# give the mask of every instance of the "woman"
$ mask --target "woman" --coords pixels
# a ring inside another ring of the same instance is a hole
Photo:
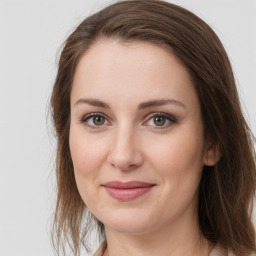
[[[243,117],[231,67],[223,46],[211,28],[195,15],[180,7],[163,1],[147,0],[130,0],[116,3],[85,19],[68,38],[61,53],[57,75],[51,99],[53,119],[58,140],[57,163],[58,198],[56,207],[54,227],[57,250],[65,249],[65,243],[69,245],[74,255],[80,255],[81,244],[87,247],[86,237],[90,234],[91,225],[95,219],[100,233],[105,241],[95,255],[198,255],[206,256],[229,255],[242,256],[255,254],[255,232],[252,222],[252,211],[256,180],[255,154],[253,146],[253,137]]]

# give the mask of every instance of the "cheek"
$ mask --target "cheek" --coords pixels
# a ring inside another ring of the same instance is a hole
[[[107,144],[102,140],[95,140],[93,137],[84,135],[71,129],[70,136],[70,147],[71,155],[75,171],[80,173],[80,175],[96,175],[98,170],[102,163],[105,158],[106,150],[103,146]]]
[[[106,149],[104,149],[102,140],[96,140],[91,137],[93,136],[86,136],[85,133],[78,129],[70,129],[70,138],[69,142],[70,146],[70,150],[74,168],[74,173],[77,186],[79,192],[84,202],[89,208],[93,208],[95,198],[97,198],[97,189],[96,189],[99,185],[99,181],[98,179],[101,168],[102,163],[104,162]]]
[[[203,144],[201,140],[196,140],[191,137],[180,136],[182,137],[178,137],[167,139],[162,143],[159,143],[150,149],[153,158],[162,165],[167,167],[168,166],[180,166],[187,165],[192,166],[202,162],[203,157],[202,150]]]
[[[190,206],[196,202],[197,198],[197,193],[201,178],[203,163],[202,149],[203,147],[203,141],[200,136],[196,138],[196,136],[190,136],[190,133],[184,133],[180,135],[171,136],[167,139],[158,143],[148,151],[148,156],[151,155],[150,162],[150,164],[154,171],[160,177],[162,188],[158,197],[158,201],[160,205],[165,205],[161,212],[162,216],[181,216]]]
[[[191,130],[187,132],[177,133],[172,136],[168,136],[155,143],[151,145],[147,145],[147,152],[148,158],[154,170],[170,185],[177,187],[184,188],[194,186],[198,183],[200,179],[203,166],[203,136],[201,136],[201,133],[192,133]]]

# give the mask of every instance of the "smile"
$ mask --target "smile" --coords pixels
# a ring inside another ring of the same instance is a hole
[[[151,190],[155,185],[156,184],[151,184],[143,182],[136,181],[126,182],[125,183],[117,181],[113,181],[107,183],[103,185],[109,195],[114,198],[120,200],[131,200],[139,197],[145,194]]]

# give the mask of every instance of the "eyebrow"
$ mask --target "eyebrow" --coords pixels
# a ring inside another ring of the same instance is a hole
[[[78,100],[74,105],[75,106],[82,104],[88,104],[94,106],[105,108],[111,109],[109,108],[111,108],[110,105],[100,100],[91,98],[82,98]]]
[[[145,102],[140,103],[137,108],[138,110],[142,110],[146,108],[152,107],[165,105],[168,104],[174,104],[183,108],[186,108],[186,106],[182,103],[176,100],[167,98],[168,99],[160,99],[152,100]],[[82,104],[87,104],[98,107],[104,108],[111,109],[110,105],[109,104],[97,99],[91,98],[82,98],[75,102],[74,106],[76,106]]]
[[[138,106],[138,110],[144,109],[149,107],[160,106],[168,104],[174,104],[181,107],[186,108],[184,104],[176,100],[172,99],[156,99],[158,100],[153,100],[145,102],[140,103]]]

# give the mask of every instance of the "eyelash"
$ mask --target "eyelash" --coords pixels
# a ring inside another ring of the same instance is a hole
[[[166,118],[164,119],[170,122],[168,125],[160,126],[155,125],[156,128],[152,128],[155,129],[164,129],[169,128],[172,124],[177,123],[177,121],[174,117],[164,113],[160,112],[157,112],[149,114],[149,117],[148,117],[146,122],[150,122],[148,121],[155,117]],[[98,125],[100,126],[95,125],[91,125],[87,123],[90,118],[97,117],[102,117],[106,119],[107,121],[107,117],[102,113],[99,112],[95,113],[91,113],[86,115],[81,118],[80,122],[93,129],[99,129],[104,125]]]
[[[95,129],[99,129],[102,127],[100,126],[96,126],[98,125],[93,126],[88,124],[87,122],[90,118],[95,117],[102,117],[106,119],[107,121],[107,117],[103,114],[99,112],[95,113],[91,113],[84,116],[83,115],[82,119],[79,121],[84,124],[88,127]]]
[[[171,115],[160,112],[157,112],[153,113],[149,114],[149,115],[146,122],[150,122],[148,121],[150,120],[157,117],[165,118],[165,124],[167,120],[169,123],[167,126],[166,124],[163,126],[159,126],[155,125],[156,128],[152,128],[155,129],[166,129],[168,128],[175,123],[177,123],[176,117],[175,119],[172,115],[171,117]]]

